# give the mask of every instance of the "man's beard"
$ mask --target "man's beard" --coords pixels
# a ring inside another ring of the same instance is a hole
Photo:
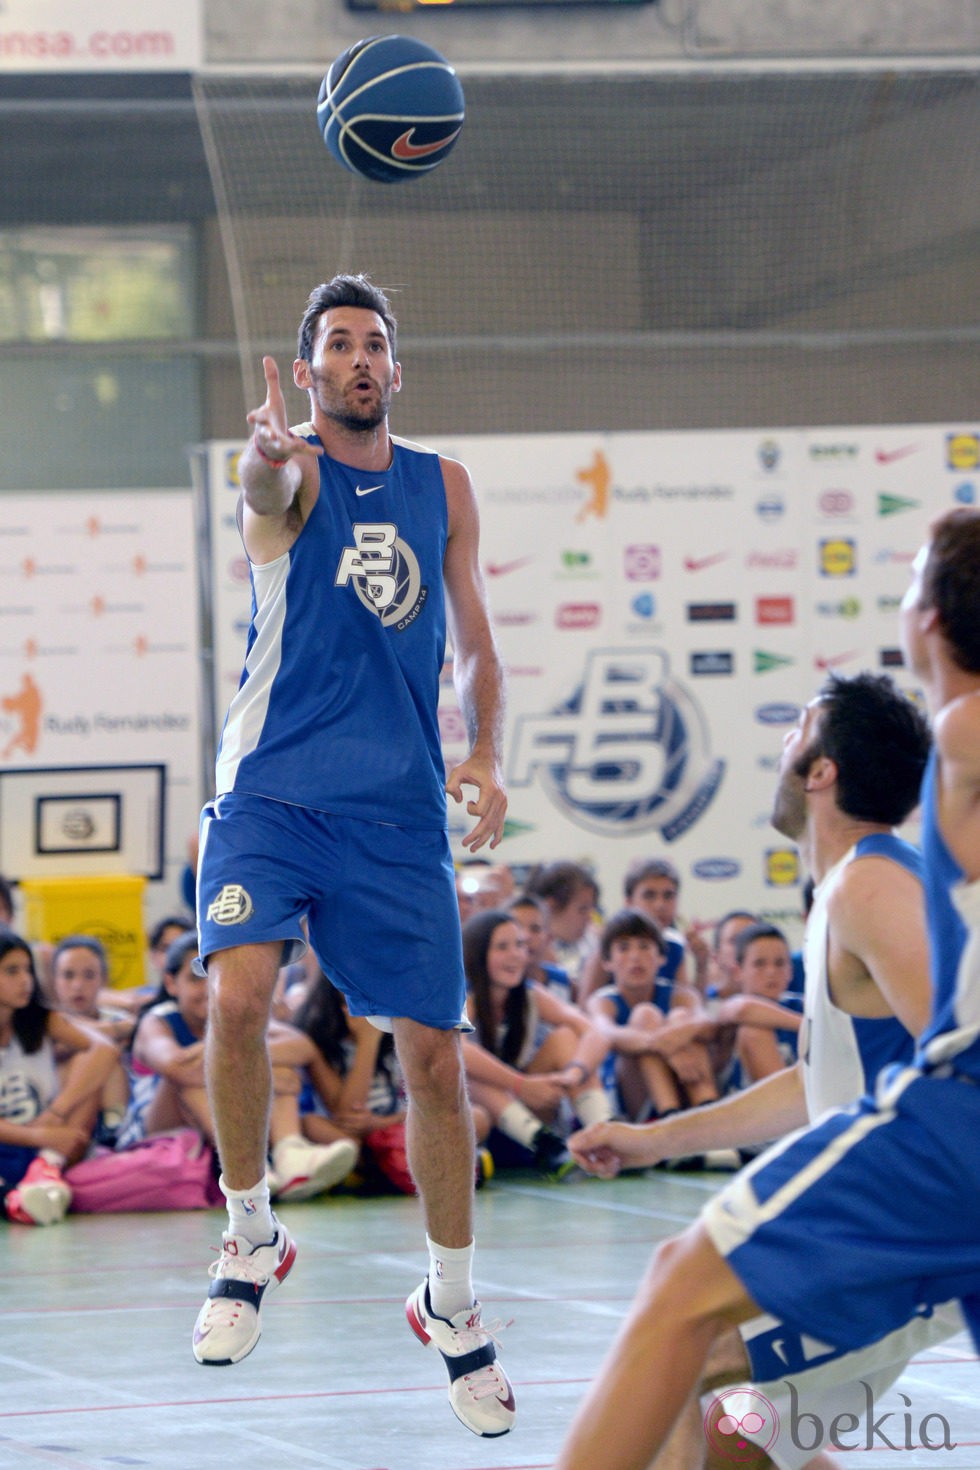
[[[770,823],[776,831],[794,841],[798,838],[805,828],[806,810],[804,795],[802,789],[789,784],[789,779],[798,773],[789,771],[779,785],[775,795]]]
[[[349,408],[343,395],[339,394],[334,395],[333,402],[326,402],[318,390],[316,397],[317,403],[322,413],[339,427],[349,432],[371,432],[384,422],[389,412],[391,399],[391,388],[378,385],[378,402],[374,405],[365,404],[361,409],[355,411]]]

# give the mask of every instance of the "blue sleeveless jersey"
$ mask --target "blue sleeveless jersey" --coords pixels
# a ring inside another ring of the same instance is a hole
[[[955,1070],[980,1080],[980,969],[976,928],[972,937],[952,893],[964,880],[964,872],[948,848],[938,825],[937,758],[935,747],[930,754],[922,789],[922,844],[925,867],[924,879],[930,940],[933,999],[933,1013],[920,1042],[920,1060],[930,1066],[950,1061]],[[965,897],[971,890],[976,914],[976,883],[960,893]]]
[[[252,615],[242,679],[226,716],[217,758],[216,791],[248,793],[344,816],[411,827],[444,828],[447,814],[437,709],[446,638],[443,568],[448,519],[444,483],[437,453],[394,439],[392,464],[387,471],[364,473],[323,455],[320,459],[320,494],[290,551],[266,566],[251,565]],[[298,431],[310,442],[319,442],[308,424]]]

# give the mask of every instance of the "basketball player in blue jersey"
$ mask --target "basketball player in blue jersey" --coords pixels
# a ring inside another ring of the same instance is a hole
[[[689,1230],[660,1248],[626,1323],[556,1462],[558,1470],[581,1470],[600,1462],[609,1470],[643,1470],[661,1450],[715,1343],[727,1328],[769,1311],[815,1349],[859,1349],[958,1299],[976,1342],[980,1342],[980,1153],[975,1146],[980,1120],[980,584],[980,512],[956,510],[939,519],[918,558],[902,611],[902,643],[906,662],[923,684],[936,738],[922,787],[922,840],[932,994],[930,1018],[918,1042],[914,1066],[885,1070],[875,1092],[849,1109],[831,1112],[769,1151],[718,1195]]]
[[[829,1108],[844,1106],[871,1088],[882,1065],[911,1061],[915,1037],[925,1025],[929,1004],[928,959],[920,854],[893,831],[915,808],[930,743],[925,720],[889,678],[864,674],[848,680],[833,675],[784,739],[771,823],[797,844],[817,887],[806,935],[807,977],[799,1062],[716,1103],[646,1125],[598,1124],[573,1136],[572,1147],[581,1166],[599,1175],[719,1147],[757,1146],[803,1125]],[[726,1332],[713,1347],[708,1376],[712,1387],[753,1379],[780,1413],[788,1397],[785,1379],[792,1375],[799,1402],[829,1425],[838,1413],[864,1406],[862,1380],[881,1390],[896,1378],[913,1350],[903,1338],[870,1361],[845,1354],[797,1376],[787,1373],[789,1331],[784,1324],[766,1320]],[[707,1449],[698,1395],[693,1395],[656,1466],[697,1470]],[[831,1463],[784,1442],[769,1452],[781,1470],[818,1469]],[[933,1318],[917,1347],[963,1328],[956,1312],[941,1324]]]
[[[212,985],[206,1065],[230,1221],[208,1297],[195,1325],[192,1351],[201,1364],[236,1363],[258,1342],[263,1295],[282,1282],[295,1260],[296,1246],[270,1208],[266,1171],[269,1071],[265,1032],[278,970],[303,951],[304,923],[321,966],[345,995],[350,1011],[393,1031],[409,1097],[407,1132],[410,1163],[424,1207],[430,1258],[429,1275],[407,1301],[408,1322],[420,1341],[441,1351],[449,1372],[451,1405],[463,1424],[481,1436],[500,1436],[514,1424],[514,1398],[471,1288],[474,1143],[461,1059],[460,1028],[468,1029],[458,912],[447,833],[446,793],[460,803],[464,787],[476,788],[466,808],[474,824],[462,843],[472,851],[501,840],[506,804],[499,763],[503,702],[502,677],[478,562],[478,513],[465,466],[391,435],[387,413],[401,382],[394,320],[386,296],[363,276],[339,276],[313,291],[301,325],[293,381],[310,396],[311,421],[291,430],[275,362],[265,357],[266,401],[247,417],[254,433],[240,460],[240,526],[251,569],[253,609],[241,682],[227,714],[217,757],[216,798],[202,816],[198,892],[200,948]],[[471,741],[469,756],[445,777],[436,714],[448,625],[453,647],[453,677]]]

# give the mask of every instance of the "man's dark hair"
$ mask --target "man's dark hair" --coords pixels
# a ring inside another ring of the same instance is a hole
[[[813,739],[794,767],[803,778],[819,755],[826,755],[837,767],[837,806],[853,819],[891,826],[901,825],[916,807],[931,740],[928,724],[923,714],[888,676],[863,673],[847,678],[832,674],[820,691],[819,715]]]
[[[297,357],[308,362],[312,361],[313,346],[320,317],[327,311],[336,307],[356,307],[376,312],[384,324],[393,360],[396,356],[397,336],[397,323],[387,296],[384,291],[363,274],[338,274],[330,281],[319,284],[310,294],[298,334]]]
[[[933,524],[926,562],[922,572],[920,604],[923,608],[935,608],[953,660],[962,670],[976,674],[980,671],[980,511],[960,506],[949,512]]]

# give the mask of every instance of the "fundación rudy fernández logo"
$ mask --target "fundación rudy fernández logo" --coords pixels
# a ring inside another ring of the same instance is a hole
[[[589,652],[580,679],[570,696],[548,712],[517,717],[507,780],[514,787],[527,786],[537,777],[552,802],[575,824],[607,836],[659,829],[666,841],[674,840],[698,820],[717,793],[726,763],[711,757],[705,718],[690,691],[670,674],[667,652],[652,648],[608,648]]]

